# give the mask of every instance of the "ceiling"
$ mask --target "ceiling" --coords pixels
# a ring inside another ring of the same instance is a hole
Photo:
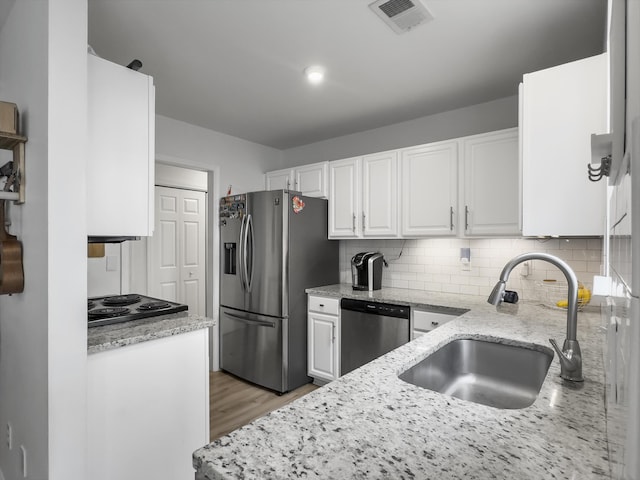
[[[125,66],[136,57],[143,62],[142,72],[153,75],[156,87],[156,113],[281,150],[518,94],[517,87],[523,74],[600,53],[604,48],[607,0],[422,0],[435,19],[398,36],[367,7],[374,0],[89,0],[89,42],[98,55]],[[319,63],[327,69],[327,79],[320,87],[307,84],[303,77],[304,67]]]

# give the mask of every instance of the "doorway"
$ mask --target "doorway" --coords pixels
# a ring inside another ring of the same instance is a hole
[[[155,222],[154,235],[148,239],[148,290],[150,296],[189,305],[189,312],[202,316],[206,316],[206,262],[205,257],[207,236],[206,221],[206,192],[160,186],[155,186]]]

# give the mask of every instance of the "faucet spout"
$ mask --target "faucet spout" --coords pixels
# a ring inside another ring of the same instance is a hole
[[[568,264],[559,258],[550,254],[533,252],[519,255],[510,260],[504,267],[501,273],[499,282],[495,286],[488,299],[488,303],[498,306],[502,301],[509,276],[514,267],[523,262],[530,260],[541,260],[552,264],[562,271],[567,280],[568,286],[567,333],[562,350],[554,340],[549,340],[559,356],[561,367],[561,378],[577,382],[583,381],[582,372],[582,358],[579,344],[577,340],[577,315],[578,283],[576,275]]]

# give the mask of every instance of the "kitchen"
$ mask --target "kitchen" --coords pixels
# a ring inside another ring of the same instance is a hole
[[[24,116],[28,118],[30,158],[48,158],[48,174],[38,172],[36,163],[28,164],[30,199],[15,215],[25,242],[26,273],[29,280],[24,294],[2,299],[3,341],[13,341],[22,351],[4,350],[12,364],[20,365],[21,372],[3,372],[2,392],[12,389],[16,392],[1,402],[16,419],[16,433],[22,435],[27,446],[31,478],[83,478],[85,460],[83,405],[85,401],[85,379],[86,349],[86,328],[79,328],[86,315],[86,246],[83,231],[84,206],[76,198],[82,191],[85,160],[79,150],[70,149],[69,145],[77,145],[86,127],[82,121],[84,107],[77,97],[84,87],[81,75],[71,83],[68,70],[81,71],[86,60],[86,11],[81,2],[52,3],[47,14],[38,9],[36,1],[16,8],[2,29],[2,45],[10,45],[20,29],[34,33],[21,51],[31,54],[20,58],[4,47],[1,51],[3,85],[22,85],[6,91],[18,91],[10,100],[27,107]],[[218,173],[220,194],[232,183],[234,192],[261,190],[264,186],[263,173],[296,164],[293,160],[283,164],[279,150],[260,146],[159,115],[157,119],[157,151],[170,163],[170,159],[190,158],[191,167],[207,168],[213,155],[214,174]],[[398,140],[396,145],[381,145],[380,130],[359,137],[371,142],[372,152],[404,145],[419,144],[444,138],[437,135],[444,124],[455,127],[451,137],[475,133],[471,118],[482,118],[485,131],[513,127],[518,98],[513,96],[429,117],[408,125],[415,131],[429,129],[435,137],[410,141]],[[324,160],[319,150],[309,147],[305,156],[303,148],[291,150],[291,157],[306,158],[309,163]],[[329,150],[338,147],[339,143],[327,145],[329,159],[340,158],[361,153],[348,151],[353,145],[342,143],[342,152],[333,155]],[[13,478],[4,468],[17,462],[16,456],[2,450],[2,468],[6,477]],[[389,256],[402,249],[402,241],[389,243]],[[412,134],[409,130],[388,129],[387,133],[400,137]],[[66,57],[64,70],[55,68],[56,54]],[[349,253],[343,252],[341,264],[344,278]],[[471,267],[476,267],[475,245],[471,244]],[[453,258],[464,245],[451,246]],[[50,87],[56,89],[45,111]],[[55,187],[68,184],[77,185],[77,189]],[[49,78],[49,83],[38,82],[35,78]],[[409,281],[398,272],[397,281]],[[587,264],[584,272],[595,273]],[[47,235],[42,234],[43,225],[47,225]],[[53,56],[50,65],[45,60],[49,55]],[[411,246],[407,248],[426,248],[422,245]],[[236,173],[228,173],[240,165]],[[45,299],[40,292],[49,292]],[[29,361],[20,361],[28,354]],[[64,272],[63,282],[58,272]],[[504,248],[496,243],[494,249]]]

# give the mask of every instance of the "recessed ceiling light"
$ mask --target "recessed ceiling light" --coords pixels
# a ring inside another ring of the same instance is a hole
[[[304,73],[309,83],[316,85],[322,83],[324,79],[325,71],[324,67],[318,66],[310,66],[304,69]]]

